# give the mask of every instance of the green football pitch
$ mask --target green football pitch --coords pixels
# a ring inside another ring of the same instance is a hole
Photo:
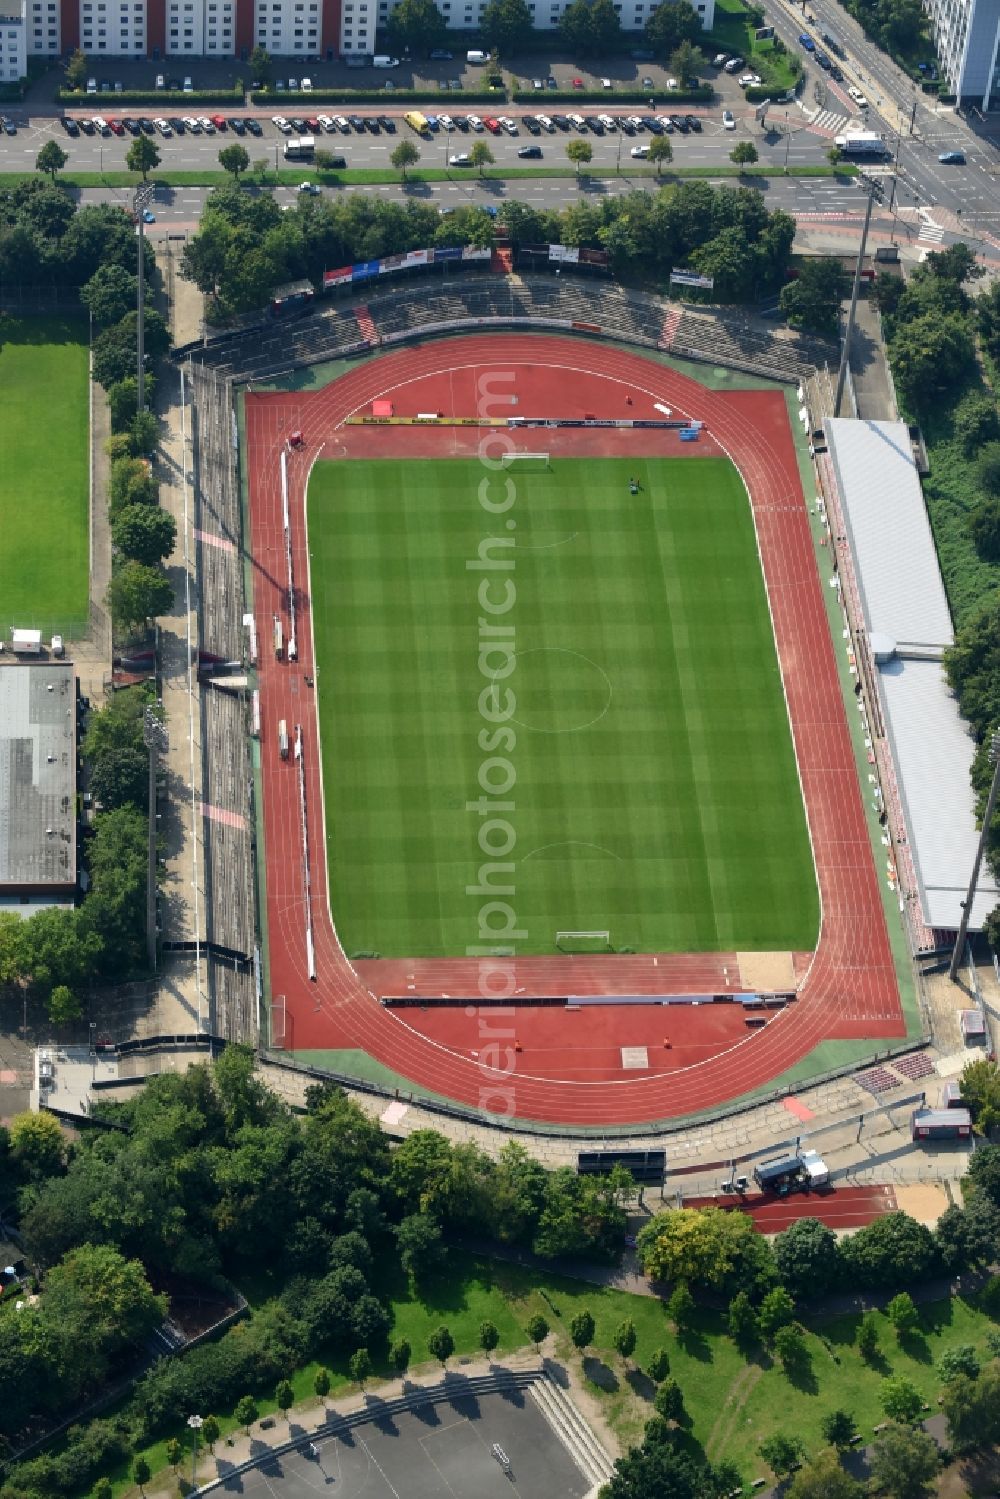
[[[0,589],[3,631],[12,625],[41,628],[45,634],[83,632],[88,620],[89,522],[88,429],[89,422],[87,326],[82,319],[38,318],[1,318],[0,323],[0,385],[5,458],[0,468]]]
[[[479,776],[509,792],[486,797],[511,830],[494,832],[495,848],[513,835],[513,895],[504,895],[526,936],[510,944],[523,953],[553,952],[557,931],[609,931],[612,945],[642,951],[812,948],[817,937],[818,901],[811,852],[748,499],[738,472],[726,459],[555,460],[548,471],[513,470],[514,502],[504,516],[491,516],[478,501],[486,470],[477,460],[318,462],[308,493],[309,544],[332,910],[345,950],[392,956],[460,955],[478,942],[482,853]],[[482,624],[510,627],[517,650],[513,671],[499,653],[480,660]],[[516,542],[485,554],[513,558],[513,569],[486,573],[468,568],[490,536]],[[491,579],[487,602],[510,607],[500,616],[486,616],[477,595],[483,578]],[[488,495],[502,497],[507,475],[494,475]],[[510,762],[482,772],[489,758]]]

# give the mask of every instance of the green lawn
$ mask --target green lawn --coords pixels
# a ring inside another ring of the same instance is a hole
[[[516,778],[499,811],[512,827],[518,952],[552,952],[556,930],[610,930],[613,945],[637,950],[806,949],[815,943],[818,917],[815,879],[749,504],[739,473],[726,459],[557,461],[549,472],[517,471],[515,506],[505,520],[491,520],[476,498],[486,469],[471,460],[326,462],[314,468],[307,502],[332,905],[346,950],[405,956],[458,954],[477,942],[480,908],[497,894],[478,895],[481,814],[467,809],[485,784]],[[518,657],[511,676],[492,682],[502,658],[479,662],[479,583],[493,580],[492,602],[505,597],[498,579],[513,578],[517,600],[499,622],[513,629]],[[514,570],[487,574],[466,568],[484,540],[515,520]],[[483,712],[510,707],[509,724],[488,723]],[[628,493],[633,473],[643,486],[637,498]]]
[[[0,388],[3,405],[4,461],[0,468],[0,598],[3,602],[3,628],[13,624],[69,632],[87,622],[89,553],[88,368],[87,324],[80,319],[2,317],[0,321]]]

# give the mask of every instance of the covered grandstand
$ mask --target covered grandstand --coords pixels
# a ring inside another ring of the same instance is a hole
[[[942,658],[955,637],[907,427],[904,423],[834,419],[827,426],[831,465],[840,503],[843,532],[833,537],[840,564],[850,560],[867,638],[855,640],[859,668],[876,692],[882,722],[874,727],[889,740],[905,830],[905,864],[912,869],[916,895],[925,927],[948,932],[958,928],[978,837],[970,770],[976,746],[946,679]],[[984,868],[969,925],[977,930],[1000,899],[996,879]]]

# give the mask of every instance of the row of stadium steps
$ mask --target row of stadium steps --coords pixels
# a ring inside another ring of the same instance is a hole
[[[674,331],[672,350],[679,355],[779,380],[798,383],[810,377],[816,368],[837,358],[833,347],[820,340],[779,338],[765,331],[757,331],[730,319],[685,308]]]
[[[201,823],[205,865],[206,933],[210,948],[208,962],[212,1033],[227,1039],[251,1041],[256,1037],[256,1001],[251,962],[254,949],[252,782],[244,696],[207,683],[200,686],[203,813]],[[235,460],[233,417],[229,384],[213,373],[194,369],[191,374],[197,552],[199,651],[210,657],[237,662],[243,659],[243,588],[241,519]],[[211,948],[224,948],[230,957],[215,956]]]
[[[560,1385],[552,1377],[535,1381],[530,1387],[530,1394],[549,1424],[565,1445],[596,1489],[611,1481],[614,1470],[613,1462],[586,1421],[569,1399]]]

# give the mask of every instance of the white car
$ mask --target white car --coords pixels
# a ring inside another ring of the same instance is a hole
[[[649,152],[649,147],[643,144],[631,147],[630,156],[636,159],[647,159]]]
[[[481,133],[484,131],[484,126],[481,118],[475,115],[470,115],[468,118],[468,123],[470,127],[474,132]]]
[[[848,88],[848,93],[860,109],[868,109],[868,102],[863,92],[856,86],[853,85]]]
[[[199,122],[204,133],[208,135],[214,135],[216,132],[216,128],[211,119],[207,117],[199,117]]]
[[[284,134],[291,134],[291,127],[287,120],[282,116],[274,116],[271,121],[279,131]]]
[[[471,165],[471,155],[468,153],[459,153],[449,156],[449,165],[453,167],[463,167]]]
[[[645,128],[644,122],[641,116],[632,116],[628,118],[628,122],[636,132],[642,132]]]
[[[611,132],[615,131],[617,127],[615,120],[609,115],[605,114],[598,117],[600,123],[606,131]]]
[[[736,123],[732,112],[728,110],[723,110],[722,121],[724,129],[728,131],[734,131]]]
[[[679,88],[680,84],[678,79],[671,76],[666,79],[665,88],[669,90],[675,90]]]
[[[333,118],[325,114],[321,114],[316,117],[325,133],[333,133],[336,129]]]
[[[449,115],[445,114],[438,117],[441,126],[445,131],[450,132],[454,129],[454,123],[453,118]]]
[[[201,129],[199,121],[194,117],[183,117],[183,122],[187,130],[193,133],[200,133]]]
[[[613,86],[611,78],[605,77],[601,79],[601,85],[603,89],[611,90]]]
[[[350,133],[350,124],[347,118],[341,115],[334,117],[334,122],[339,132],[346,134]]]
[[[154,118],[154,126],[161,136],[165,138],[172,137],[173,132],[171,127],[166,119],[161,117]]]
[[[746,88],[760,84],[761,78],[754,73],[750,72],[744,74],[739,78],[738,83],[741,88]]]
[[[729,60],[724,66],[726,72],[730,74],[737,74],[744,66],[744,58],[736,56]]]
[[[568,116],[570,122],[578,131],[583,132],[586,128],[586,123],[582,115],[576,113]]]
[[[537,116],[538,123],[549,133],[554,133],[556,127],[550,116],[541,114]]]
[[[313,84],[311,79],[307,77],[303,77],[300,83],[300,90],[303,92],[311,92],[313,89]]]
[[[317,184],[307,181],[299,183],[296,189],[297,193],[301,194],[314,196],[320,194],[320,189]]]
[[[515,135],[518,133],[516,123],[512,118],[504,116],[499,116],[499,122],[509,135]]]

